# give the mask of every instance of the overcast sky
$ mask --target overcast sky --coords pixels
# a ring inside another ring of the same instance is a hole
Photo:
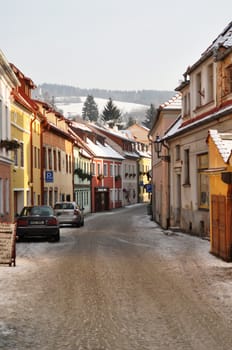
[[[174,90],[178,85],[187,67],[199,59],[202,53],[229,23],[232,19],[232,0],[213,1],[209,0],[109,0],[8,0],[1,3],[0,18],[0,48],[8,60],[16,65],[24,74],[32,79],[36,85],[44,83],[52,83],[72,85],[82,88],[95,88],[129,90]]]

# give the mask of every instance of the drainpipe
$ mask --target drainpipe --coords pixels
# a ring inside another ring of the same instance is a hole
[[[29,185],[30,183],[31,200],[31,205],[34,205],[33,186],[33,179],[34,181],[33,172],[33,124],[36,119],[36,114],[34,111],[34,116],[30,123],[30,178]]]
[[[170,226],[170,175],[171,177],[170,172],[171,168],[170,163],[171,161],[169,152],[170,150],[169,146],[166,143],[165,145],[165,141],[164,140],[162,144],[167,150],[169,159],[168,164],[168,212],[166,225],[167,227],[166,226],[167,230]]]

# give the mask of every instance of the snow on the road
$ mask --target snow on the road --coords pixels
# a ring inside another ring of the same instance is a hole
[[[124,244],[136,244],[148,248],[158,244],[159,248],[159,254],[169,259],[176,253],[178,254],[182,251],[190,250],[191,254],[195,254],[195,260],[198,260],[201,267],[204,266],[206,272],[211,271],[216,274],[214,282],[214,292],[217,296],[217,299],[226,301],[229,310],[232,305],[232,264],[224,261],[209,253],[210,247],[210,242],[206,240],[180,232],[172,232],[161,228],[146,215],[133,218],[139,233],[135,232],[136,238],[136,243],[124,240]],[[17,285],[22,279],[24,275],[28,275],[39,267],[33,260],[33,255],[40,256],[44,263],[52,257],[48,253],[52,248],[52,244],[45,242],[42,244],[32,244],[33,249],[28,248],[28,244],[21,243],[16,244],[17,250],[16,263],[16,267],[12,267],[0,265],[0,307],[7,304],[14,305],[17,293]],[[114,211],[92,214],[86,217],[86,222],[94,219],[96,215],[101,216],[114,215]],[[114,239],[123,241],[119,236]],[[124,209],[117,209],[118,212]],[[141,236],[141,227],[143,233]],[[32,256],[29,254],[32,250]],[[188,260],[188,256],[186,256],[186,261]]]

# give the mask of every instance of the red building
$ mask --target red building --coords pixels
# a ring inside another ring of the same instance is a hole
[[[70,126],[73,132],[80,137],[85,143],[86,149],[92,154],[91,172],[92,176],[91,185],[91,211],[96,212],[108,210],[122,206],[122,200],[123,196],[122,187],[122,162],[124,158],[117,152],[106,142],[105,137],[93,132],[87,125],[79,123],[72,122]]]

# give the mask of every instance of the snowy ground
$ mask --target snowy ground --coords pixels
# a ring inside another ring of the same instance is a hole
[[[65,117],[70,117],[78,115],[82,115],[82,113],[83,105],[86,99],[86,97],[80,97],[81,101],[80,103],[65,103],[57,102],[56,104],[57,108],[61,109],[63,112]],[[140,104],[126,102],[118,101],[113,101],[113,102],[120,110],[122,114],[134,112],[139,110],[143,116],[145,115],[145,111],[149,108],[147,107],[149,106]],[[99,113],[101,114],[108,101],[107,99],[100,98],[96,98],[94,99],[98,107]]]
[[[232,264],[224,262],[209,253],[209,241],[178,232],[164,231],[145,214],[146,206],[136,205],[109,212],[89,215],[83,228],[61,228],[61,243],[17,243],[16,267],[0,266],[0,349],[7,350],[61,350],[66,349],[77,350],[230,350],[232,339]]]

